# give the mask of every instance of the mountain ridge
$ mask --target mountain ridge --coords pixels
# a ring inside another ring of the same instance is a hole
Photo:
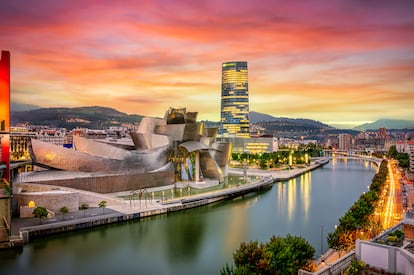
[[[371,123],[366,123],[353,128],[355,130],[363,131],[370,130],[375,130],[380,128],[395,129],[414,129],[414,121],[410,120],[406,120],[386,119],[380,119]]]
[[[96,120],[100,128],[105,125],[115,125],[117,118],[121,122],[131,123],[138,122],[142,119],[143,115],[134,114],[129,115],[110,107],[95,106],[79,107],[53,107],[45,108],[35,105],[11,102],[11,120],[12,124],[28,122],[34,124],[42,124],[33,122],[43,122],[46,124],[51,124],[57,127],[63,124],[67,126],[61,128],[66,128],[78,124],[82,127],[89,127],[96,126],[90,120]],[[286,123],[293,127],[295,125],[300,128],[307,127],[322,129],[336,129],[341,130],[341,128],[335,127],[319,121],[303,118],[298,118],[278,117],[253,111],[249,112],[249,119],[252,124],[274,124],[271,128],[275,128],[279,124]],[[414,129],[414,121],[409,120],[381,119],[374,122],[360,125],[348,130],[360,131],[373,130],[383,127],[389,129]],[[78,120],[86,120],[78,123],[67,123],[67,119]],[[213,124],[219,123],[217,122],[210,122]],[[105,118],[98,116],[108,116]],[[66,123],[61,123],[63,119]]]
[[[274,117],[274,116],[261,113],[253,111],[249,111],[249,118],[250,122],[254,124],[258,123],[276,121],[284,121],[292,123],[303,123],[312,125],[323,128],[325,127],[328,128],[335,128],[322,122],[310,119],[302,118],[296,118],[278,117]]]
[[[28,123],[32,125],[48,125],[54,127],[71,129],[81,127],[87,128],[102,129],[111,126],[118,126],[124,123],[137,123],[142,119],[142,115],[130,115],[120,112],[113,108],[96,106],[89,106],[85,107],[80,107],[68,108],[64,107],[52,108],[43,108],[24,111],[11,111],[11,124],[14,125],[21,123]]]

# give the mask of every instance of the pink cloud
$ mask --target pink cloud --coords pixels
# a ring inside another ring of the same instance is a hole
[[[120,2],[82,1],[36,1],[30,7],[22,0],[4,2],[0,14],[0,45],[12,53],[12,98],[21,101],[39,101],[51,106],[55,104],[80,105],[92,103],[119,106],[120,110],[137,110],[149,112],[177,102],[200,108],[217,119],[219,114],[221,63],[230,60],[245,60],[249,62],[249,74],[252,102],[266,102],[274,106],[301,106],[315,113],[336,111],[332,106],[347,102],[357,110],[363,110],[368,97],[380,108],[386,104],[397,112],[398,104],[413,103],[414,97],[406,95],[411,92],[414,58],[414,19],[412,15],[414,4],[410,1],[376,1],[374,5],[361,1],[311,1],[280,2],[276,1],[174,1],[126,1]],[[320,101],[292,104],[288,102],[267,102],[269,96],[281,101],[285,92],[298,99],[311,95]],[[301,109],[292,107],[285,110],[294,117]],[[71,98],[62,103],[62,94],[72,94]],[[259,104],[261,110],[270,110],[265,104]],[[205,98],[210,98],[211,102],[204,107]],[[413,111],[408,110],[407,115],[413,117]],[[252,106],[251,110],[262,111]],[[29,96],[30,91],[36,92]]]

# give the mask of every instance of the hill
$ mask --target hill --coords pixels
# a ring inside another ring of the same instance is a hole
[[[41,107],[36,105],[28,104],[17,103],[12,101],[11,103],[10,101],[10,108],[12,112],[27,111],[37,109],[43,108]]]
[[[333,127],[330,126],[321,122],[309,119],[299,118],[300,119],[281,117],[276,117],[269,115],[252,111],[250,112],[249,113],[249,118],[250,122],[255,124],[259,123],[270,122],[277,122],[280,124],[287,124],[301,126],[306,126],[320,128],[332,129]]]
[[[139,123],[143,116],[138,115],[128,115],[112,108],[95,106],[88,107],[66,108],[44,108],[25,111],[11,111],[11,125],[15,125],[19,123],[28,123],[32,125],[46,125],[53,127],[71,129],[79,127],[82,128],[102,129],[111,126],[118,126],[124,123]]]
[[[401,120],[385,119],[381,119],[371,123],[366,123],[361,125],[354,128],[356,130],[362,131],[371,130],[376,130],[380,128],[395,129],[414,129],[414,121],[408,120]]]
[[[297,119],[281,117],[275,117],[268,115],[260,113],[254,112],[249,112],[249,119],[252,124],[258,125],[264,128],[267,134],[271,134],[277,137],[303,137],[311,139],[318,139],[328,131],[334,129],[334,128],[326,124],[314,120],[301,118]]]

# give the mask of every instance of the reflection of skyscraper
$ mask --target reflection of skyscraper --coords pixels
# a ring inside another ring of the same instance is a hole
[[[222,82],[221,105],[221,122],[220,133],[224,136],[249,137],[249,117],[248,119],[249,107],[248,80],[248,75],[247,62],[243,61],[236,62],[227,62],[222,64]]]

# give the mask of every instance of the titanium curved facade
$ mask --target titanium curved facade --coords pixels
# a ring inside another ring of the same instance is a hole
[[[55,179],[46,176],[47,180],[55,185],[64,185],[96,192],[115,192],[167,185],[171,184],[175,181],[191,180],[197,182],[203,181],[203,178],[217,179],[219,183],[224,181],[224,177],[227,173],[227,165],[230,159],[231,143],[216,144],[215,139],[217,132],[217,128],[205,128],[204,123],[196,121],[197,117],[197,112],[186,112],[185,108],[178,109],[170,108],[163,119],[153,118],[144,118],[141,122],[137,132],[132,132],[130,142],[135,146],[118,146],[116,141],[93,140],[77,136],[73,137],[73,145],[71,149],[34,139],[30,141],[29,149],[33,164],[48,169],[76,173],[76,178],[71,182],[67,179],[63,180]],[[91,180],[86,180],[80,176],[86,173]],[[15,181],[24,182],[29,174]],[[51,171],[37,171],[44,174]]]
[[[247,61],[237,61],[235,62],[226,62],[222,64],[222,79],[221,102],[221,120],[220,134],[224,136],[249,137],[249,119],[248,115],[249,111],[248,75]]]

